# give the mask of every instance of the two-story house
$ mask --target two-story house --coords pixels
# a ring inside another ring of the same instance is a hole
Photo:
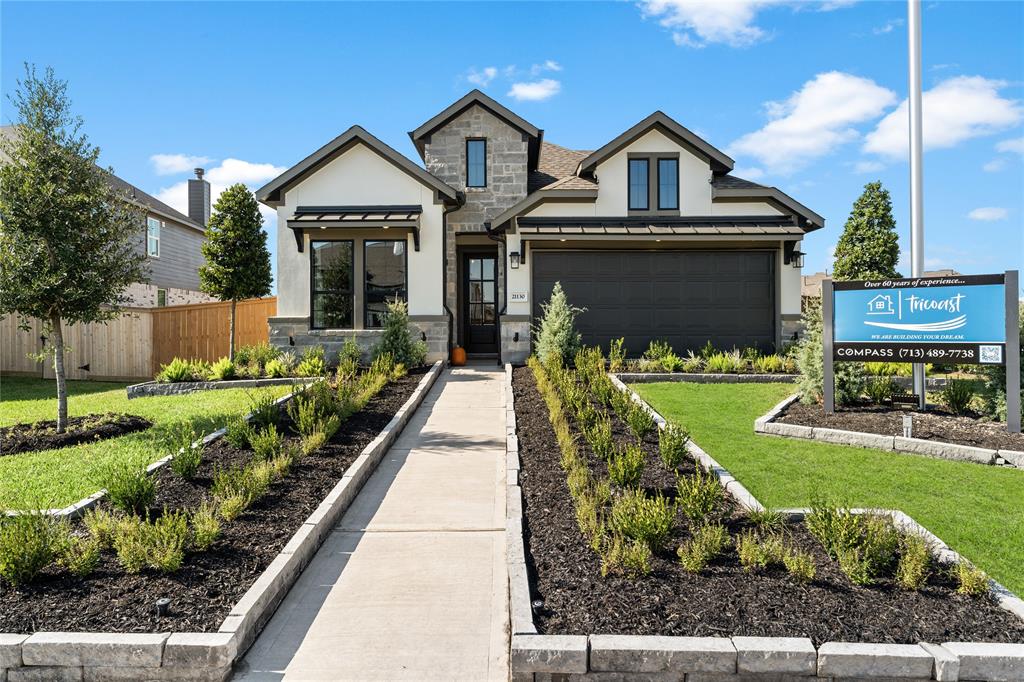
[[[530,353],[531,329],[556,282],[561,282],[572,304],[585,309],[577,321],[585,343],[606,345],[621,336],[633,355],[641,353],[652,339],[665,339],[679,352],[704,346],[777,348],[794,336],[799,323],[803,235],[824,225],[824,218],[781,191],[732,176],[733,159],[659,111],[592,151],[572,150],[546,142],[542,130],[476,89],[409,133],[424,163],[422,167],[355,125],[256,192],[259,200],[278,211],[278,316],[270,319],[270,341],[285,348],[321,344],[333,352],[351,335],[367,348],[379,337],[385,300],[398,296],[408,301],[411,319],[428,343],[432,357],[445,357],[455,344],[474,354],[520,363]]]

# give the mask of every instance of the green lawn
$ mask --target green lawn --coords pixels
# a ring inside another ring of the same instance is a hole
[[[170,454],[165,441],[175,424],[188,421],[204,432],[210,432],[224,425],[229,417],[248,412],[252,391],[240,389],[206,391],[179,396],[149,397],[126,400],[125,384],[87,381],[69,381],[69,416],[106,412],[125,412],[146,417],[155,425],[145,431],[103,441],[66,448],[0,457],[0,509],[26,507],[42,508],[65,506],[102,488],[102,471],[111,462],[125,459],[143,466]],[[22,422],[54,419],[56,414],[55,385],[53,381],[32,378],[2,377],[0,381],[0,427]],[[264,389],[280,396],[289,390],[286,385]]]
[[[725,384],[657,383],[631,386],[665,417],[689,428],[694,441],[739,479],[767,507],[805,507],[816,495],[858,507],[880,507],[901,509],[1017,594],[1024,594],[1024,471],[873,450],[755,435],[752,422],[794,390],[785,384]]]

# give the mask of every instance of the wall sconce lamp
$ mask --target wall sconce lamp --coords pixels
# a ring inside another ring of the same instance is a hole
[[[804,257],[806,254],[795,249],[791,255],[791,264],[794,268],[801,269],[804,265]]]
[[[517,251],[509,252],[510,264],[511,269],[518,269],[520,265],[521,261],[521,254]]]
[[[784,264],[789,264],[798,269],[803,267],[805,254],[797,249],[799,242],[795,241],[788,241],[784,243],[783,258]]]

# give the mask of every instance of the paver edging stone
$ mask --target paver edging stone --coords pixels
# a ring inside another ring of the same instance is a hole
[[[670,373],[646,372],[619,372],[612,375],[626,382],[633,383],[682,382],[707,384],[722,383],[794,383],[799,380],[799,375],[788,374],[750,373],[737,373],[733,374],[721,373],[694,373],[674,372]]]
[[[127,400],[142,397],[179,395],[208,390],[223,390],[239,388],[254,388],[303,383],[311,383],[319,379],[315,377],[285,377],[280,378],[242,379],[207,381],[173,382],[150,381],[126,386]]]
[[[964,680],[991,680],[998,682],[1024,679],[1024,644],[990,645],[967,642],[936,644],[900,645],[829,642],[815,650],[810,639],[785,637],[692,638],[682,637],[604,635],[574,636],[537,634],[530,607],[522,518],[512,514],[513,495],[521,506],[521,487],[509,485],[507,491],[509,503],[506,526],[508,572],[510,577],[511,645],[510,666],[513,680],[546,679],[549,675],[622,676],[643,672],[654,676],[678,670],[665,662],[665,653],[649,656],[655,650],[663,651],[677,640],[725,640],[733,650],[732,667],[719,659],[720,671],[689,670],[685,678],[710,679],[774,682],[782,678],[823,676],[846,680],[879,679],[883,670],[888,679],[932,679],[954,682],[960,678],[961,663],[968,661],[966,669],[977,677],[962,676]],[[764,509],[760,502],[721,465],[691,440],[686,446],[695,460],[718,477],[719,482],[747,509]],[[924,527],[900,510],[851,510],[860,513],[870,511],[888,514],[901,529],[922,535],[943,561],[960,561],[960,556]],[[990,581],[991,591],[1001,607],[1024,620],[1024,602],[995,581]],[[650,412],[661,429],[667,421],[615,375],[609,375],[613,384]],[[768,412],[777,414],[799,397],[791,395]],[[793,518],[802,518],[809,509],[778,510]],[[871,652],[888,653],[883,664],[872,660]],[[603,650],[607,642],[618,643],[613,657]],[[509,381],[507,404],[512,405],[512,387]],[[579,652],[588,653],[581,667]],[[512,461],[513,452],[507,450],[507,463]],[[586,649],[581,646],[580,637],[588,640]],[[511,366],[506,364],[506,375],[511,378]],[[825,651],[824,669],[821,662],[821,650]],[[518,468],[520,455],[513,453]]]
[[[244,653],[326,537],[322,529],[332,527],[348,507],[358,491],[419,406],[441,372],[444,363],[438,360],[421,380],[402,408],[345,472],[342,478],[231,610],[217,632],[195,633],[153,633],[39,632],[29,635],[0,633],[0,672],[12,679],[98,679],[223,680],[230,674],[232,664]]]

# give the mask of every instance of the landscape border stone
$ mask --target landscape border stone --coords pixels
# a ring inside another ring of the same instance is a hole
[[[612,375],[625,382],[632,383],[681,382],[714,384],[715,383],[794,383],[799,379],[799,375],[785,374],[778,374],[738,373],[734,374],[718,373],[685,373],[675,372],[671,373],[643,372],[620,372]]]
[[[651,680],[685,680],[689,682],[787,682],[828,678],[835,682],[858,680],[936,680],[940,682],[1024,680],[1024,644],[957,643],[900,645],[873,643],[825,642],[816,650],[810,639],[790,637],[748,637],[716,638],[595,634],[585,635],[538,635],[532,616],[523,532],[522,493],[517,481],[520,464],[518,444],[508,433],[505,469],[516,474],[516,484],[508,484],[506,530],[510,601],[511,643],[511,678],[514,682]],[[747,509],[764,509],[763,505],[725,468],[691,440],[688,444],[689,453]],[[851,511],[886,513],[901,530],[922,535],[942,562],[961,561],[961,557],[937,537],[900,510],[864,509]],[[990,581],[991,592],[1001,607],[1024,620],[1024,602],[995,581]],[[613,384],[650,412],[661,429],[667,421],[616,375],[609,375]],[[507,425],[515,424],[511,366],[506,364]],[[798,397],[794,395],[780,402],[763,418],[776,416]],[[801,519],[809,509],[781,509],[790,518]]]
[[[150,381],[131,385],[126,387],[127,399],[131,400],[142,397],[163,396],[171,396],[209,390],[222,390],[242,388],[253,388],[297,384],[307,384],[317,381],[319,377],[286,377],[278,378],[244,379],[209,381],[171,382]]]
[[[150,680],[185,682],[221,681],[231,675],[233,663],[244,654],[322,543],[422,402],[443,369],[443,361],[437,361],[421,379],[411,395],[390,421],[347,469],[342,478],[231,610],[217,632],[149,633],[39,632],[29,635],[0,633],[0,682],[73,680],[77,681]]]

